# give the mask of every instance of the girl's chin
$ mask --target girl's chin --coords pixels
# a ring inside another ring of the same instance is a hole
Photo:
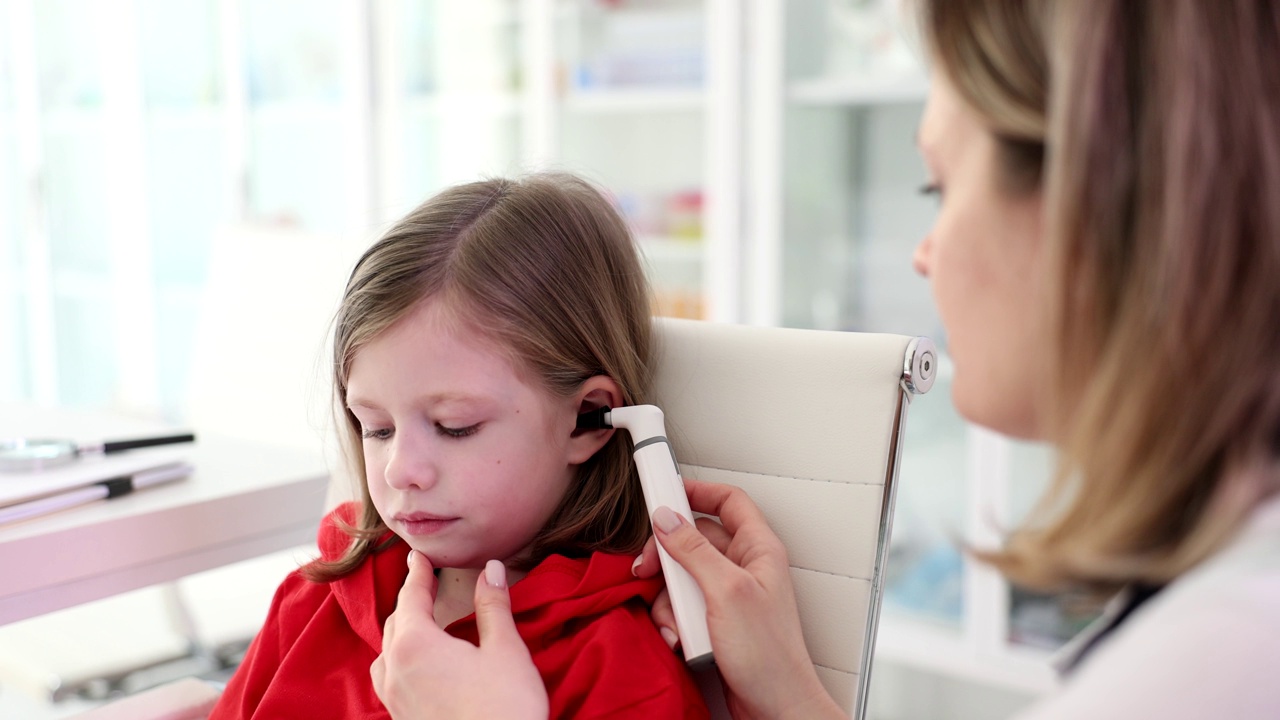
[[[412,548],[427,558],[434,569],[447,568],[465,570],[483,570],[490,559],[499,559],[508,567],[525,565],[524,561],[531,557],[531,548],[527,546],[512,552],[503,548],[477,549],[473,547],[459,548],[456,542],[447,541],[443,538],[428,538],[402,535],[401,539]]]
[[[433,546],[429,543],[415,542],[409,542],[410,547],[417,551],[427,558],[434,570],[444,569],[473,570],[483,569],[486,560],[476,558],[472,556],[464,556],[457,553],[451,553],[437,545]]]

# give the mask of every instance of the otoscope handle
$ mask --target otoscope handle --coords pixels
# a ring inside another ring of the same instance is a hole
[[[635,445],[634,457],[637,467],[646,505],[650,514],[659,507],[666,506],[693,524],[693,516],[673,452],[666,437],[661,410],[654,406],[629,406],[610,410],[608,414],[609,425],[628,429]],[[686,663],[693,669],[708,665],[714,660],[706,620],[706,604],[702,591],[689,573],[658,544],[661,565],[672,604]]]

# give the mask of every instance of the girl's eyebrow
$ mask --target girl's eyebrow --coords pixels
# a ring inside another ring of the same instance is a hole
[[[465,404],[486,405],[494,402],[487,396],[477,395],[459,391],[446,391],[431,394],[421,398],[421,402],[431,405],[458,404]],[[349,409],[359,407],[372,410],[382,410],[380,406],[367,399],[359,396],[349,395],[346,404]]]
[[[428,395],[423,400],[432,405],[449,404],[486,404],[492,401],[488,396],[471,394],[459,391],[447,391]]]

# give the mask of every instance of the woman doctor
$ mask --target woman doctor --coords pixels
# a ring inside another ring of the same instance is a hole
[[[1029,520],[986,558],[1016,583],[1039,589],[1081,588],[1115,596],[1099,625],[1065,653],[1063,686],[1022,718],[1280,718],[1280,379],[1280,1],[1257,0],[917,0],[934,74],[918,140],[940,208],[935,227],[916,249],[914,264],[930,280],[954,363],[953,400],[965,418],[1010,436],[1050,441],[1060,454],[1056,481]],[[663,509],[653,515],[658,539],[704,588],[715,655],[736,718],[845,718],[819,682],[802,640],[784,549],[747,496],[726,486],[688,482],[691,506],[722,519],[689,527]],[[372,673],[379,693],[395,717],[545,718],[546,697],[510,618],[504,581],[476,587],[482,641],[479,648],[446,636],[431,619],[430,573],[413,571],[406,582]],[[675,628],[669,606],[657,606],[653,618],[668,633]],[[641,573],[657,572],[653,552],[647,552]]]

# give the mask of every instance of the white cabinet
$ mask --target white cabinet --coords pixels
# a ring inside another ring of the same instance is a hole
[[[702,280],[705,241],[704,208],[707,193],[705,152],[709,107],[707,77],[707,3],[696,0],[684,2],[617,4],[614,8],[600,3],[559,2],[556,63],[562,86],[555,99],[556,127],[552,144],[557,164],[586,173],[612,189],[619,206],[634,228],[654,275],[660,310],[665,314],[700,317],[705,315]]]
[[[605,187],[637,233],[650,269],[660,313],[736,320],[736,177],[715,171],[731,163],[724,141],[709,140],[711,129],[740,124],[733,90],[726,96],[726,86],[741,84],[739,75],[714,63],[714,57],[731,55],[739,48],[725,31],[741,20],[739,3],[699,0],[606,3],[575,0],[488,0],[450,4],[439,0],[395,0],[373,5],[376,221],[389,223],[434,192],[450,184],[488,175],[543,169],[578,172]]]
[[[741,315],[737,284],[741,266],[737,255],[741,238],[739,176],[742,137],[740,51],[743,4],[724,0],[655,0],[617,3],[556,0],[547,4],[555,15],[547,55],[530,59],[553,67],[554,76],[544,135],[533,140],[540,146],[531,155],[531,162],[580,172],[608,187],[637,234],[651,272],[660,314],[736,321]]]

